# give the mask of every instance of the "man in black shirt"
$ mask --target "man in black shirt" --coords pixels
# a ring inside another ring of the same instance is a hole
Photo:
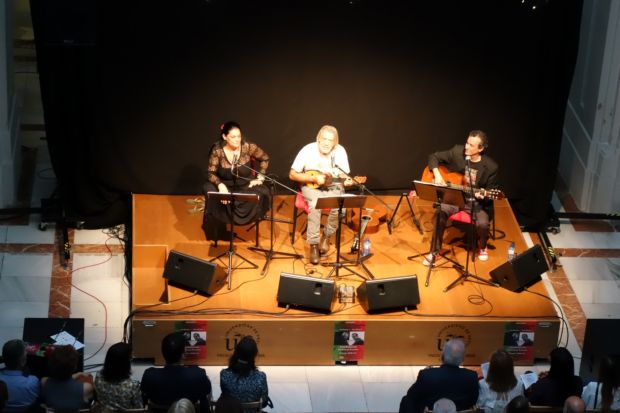
[[[485,133],[479,130],[473,130],[469,134],[465,145],[456,145],[449,150],[432,153],[428,160],[428,167],[433,175],[433,182],[438,185],[446,185],[446,180],[440,170],[441,165],[451,172],[463,175],[464,185],[473,186],[475,195],[473,207],[478,238],[478,259],[482,261],[488,260],[487,243],[489,231],[489,212],[492,207],[492,200],[488,199],[480,192],[476,192],[477,187],[486,189],[497,188],[497,178],[498,166],[494,160],[483,153],[488,146],[488,139]],[[459,211],[457,206],[446,204],[441,204],[439,223],[436,234],[435,243],[432,247],[434,251],[440,251],[445,225],[449,217]],[[430,265],[433,255],[429,254],[424,261],[424,265]],[[471,203],[468,199],[464,210],[471,214]],[[466,192],[466,199],[469,198],[469,192]],[[462,182],[451,182],[458,184]]]

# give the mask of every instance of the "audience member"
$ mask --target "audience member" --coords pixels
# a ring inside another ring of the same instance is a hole
[[[553,406],[563,407],[565,399],[571,396],[580,396],[582,391],[582,379],[578,376],[574,375],[574,363],[572,355],[566,348],[558,347],[551,351],[550,356],[550,369],[548,374],[541,374],[539,380],[528,388],[526,395],[532,405]]]
[[[168,413],[195,413],[195,409],[194,405],[188,398],[183,398],[174,402],[173,402],[167,412]]]
[[[45,377],[41,379],[41,397],[43,402],[50,408],[60,411],[75,411],[88,407],[94,396],[93,387],[91,383],[92,379],[89,375],[79,372],[76,373],[79,359],[79,354],[72,345],[65,345],[56,347],[51,354],[49,360],[49,377]]]
[[[8,398],[8,392],[6,383],[4,381],[0,380],[0,410],[2,410],[5,408]]]
[[[478,380],[476,372],[458,366],[464,361],[465,351],[465,345],[461,339],[455,338],[445,343],[442,353],[442,365],[437,368],[428,368],[420,371],[417,380],[410,388],[401,401],[399,413],[422,413],[425,407],[431,409],[434,403],[441,398],[448,398],[455,403],[457,410],[463,410],[468,409],[475,405],[478,397]]]
[[[255,361],[258,351],[257,345],[254,339],[250,336],[244,336],[236,346],[229,360],[228,368],[224,369],[220,372],[220,383],[222,394],[229,395],[243,403],[256,401],[262,399],[264,408],[269,403],[268,393],[268,387],[265,373],[257,369]]]
[[[519,395],[512,399],[506,406],[504,412],[507,413],[528,413],[530,407],[528,399],[524,395]]]
[[[491,357],[486,378],[479,381],[479,395],[477,404],[479,408],[484,409],[485,413],[501,413],[505,407],[514,397],[524,394],[524,388],[521,382],[515,377],[513,361],[510,355],[506,352],[502,350],[497,350]]]
[[[449,399],[445,398],[442,398],[438,400],[433,404],[433,413],[456,413],[457,411],[454,402]]]
[[[26,363],[26,344],[21,340],[16,339],[5,342],[2,351],[2,356],[6,367],[0,371],[0,380],[4,381],[7,387],[8,393],[8,399],[6,405],[6,409],[14,411],[22,411],[37,403],[40,393],[40,385],[39,380],[36,376],[27,374],[24,370]]]
[[[583,389],[581,397],[585,403],[587,409],[600,409],[604,412],[620,409],[620,363],[615,359],[609,356],[606,356],[601,359],[599,366],[598,382],[589,382]]]
[[[563,408],[563,413],[584,413],[586,409],[585,403],[580,397],[576,396],[570,396],[565,400]]]
[[[205,371],[197,366],[183,365],[183,358],[185,351],[185,337],[180,331],[166,335],[162,340],[161,349],[166,365],[162,368],[149,368],[144,372],[141,383],[141,387],[144,399],[168,408],[173,402],[182,398],[187,398],[193,403],[200,401],[201,406],[208,406],[208,397],[211,392],[211,383]]]
[[[140,408],[143,406],[139,382],[131,379],[131,346],[123,342],[112,345],[108,350],[105,359],[103,368],[97,375],[94,382],[94,386],[98,402],[108,408],[118,410]]]

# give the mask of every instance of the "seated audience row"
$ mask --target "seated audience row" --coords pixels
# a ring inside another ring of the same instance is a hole
[[[443,398],[450,400],[458,411],[476,407],[482,409],[487,413],[501,413],[510,409],[529,409],[529,405],[577,408],[580,400],[588,409],[600,409],[605,412],[620,409],[620,367],[614,359],[609,357],[603,358],[600,364],[599,381],[590,383],[584,387],[581,377],[574,374],[574,359],[566,348],[558,347],[550,352],[550,370],[540,374],[538,380],[526,390],[522,380],[515,376],[513,359],[506,351],[499,350],[492,354],[486,376],[478,381],[477,372],[460,367],[465,357],[465,345],[461,339],[452,339],[445,344],[441,356],[442,363],[440,367],[427,368],[420,371],[416,380],[401,401],[399,413],[421,413],[426,409],[433,409],[434,403]],[[444,410],[448,404],[443,403],[439,407]],[[529,402],[524,405],[523,400]]]
[[[117,342],[108,349],[102,369],[93,380],[92,375],[76,372],[80,354],[71,346],[57,346],[49,356],[49,375],[39,380],[36,376],[28,374],[26,364],[26,344],[20,340],[11,340],[4,344],[2,351],[5,368],[0,370],[0,408],[8,412],[24,412],[41,404],[58,411],[76,411],[90,406],[94,398],[104,407],[115,410],[143,408],[149,402],[163,410],[181,399],[187,399],[191,403],[199,402],[201,406],[209,406],[211,393],[211,383],[204,369],[197,366],[183,365],[186,341],[182,333],[171,333],[163,338],[161,348],[166,364],[161,368],[147,368],[140,382],[131,378],[131,345]],[[256,368],[257,344],[250,336],[243,338],[237,345],[230,359],[228,368],[221,370],[220,380],[223,397],[239,403],[263,400],[264,406],[269,402],[266,375]]]

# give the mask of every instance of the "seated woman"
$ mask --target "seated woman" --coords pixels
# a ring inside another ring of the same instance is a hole
[[[268,403],[268,387],[265,373],[258,370],[255,364],[255,359],[258,353],[257,345],[254,339],[250,336],[246,336],[240,340],[229,360],[229,367],[220,371],[220,384],[222,395],[232,397],[243,403],[256,401],[262,399],[264,408]]]
[[[221,126],[221,140],[213,145],[210,153],[206,175],[207,182],[202,186],[205,197],[205,213],[203,223],[203,228],[208,240],[227,239],[226,224],[230,222],[231,216],[230,205],[221,201],[207,198],[207,193],[213,191],[223,193],[239,192],[259,195],[259,203],[236,201],[232,217],[236,225],[244,225],[262,218],[270,207],[270,195],[269,190],[263,183],[264,175],[268,168],[269,160],[268,154],[255,144],[244,140],[238,123],[230,121]],[[257,177],[249,167],[259,172]],[[258,166],[254,165],[254,161],[258,161]]]
[[[94,388],[97,395],[97,399],[99,403],[108,408],[116,410],[142,408],[142,396],[139,382],[131,379],[131,347],[129,344],[120,342],[113,345],[108,349],[102,370],[96,376],[94,383]]]
[[[584,387],[581,397],[585,403],[588,410],[599,409],[604,412],[608,412],[614,410],[616,411],[620,409],[620,364],[618,360],[609,356],[605,356],[601,360],[599,367],[598,382],[590,382]]]
[[[526,393],[531,405],[550,406],[563,406],[566,399],[571,396],[580,396],[582,391],[582,379],[578,376],[574,375],[574,361],[570,352],[566,348],[558,347],[550,352],[550,369],[547,374],[541,373],[539,380],[528,388]]]
[[[506,352],[502,350],[497,350],[491,357],[487,376],[479,381],[479,395],[477,403],[478,407],[484,409],[485,413],[501,413],[509,402],[514,398],[524,393],[524,388],[522,384],[515,375],[513,361],[510,355]]]
[[[41,398],[43,403],[48,407],[58,411],[67,412],[74,412],[84,408],[88,408],[93,398],[92,376],[80,372],[76,373],[79,357],[78,352],[70,345],[56,347],[50,356],[49,361],[49,377],[43,377],[41,380]]]

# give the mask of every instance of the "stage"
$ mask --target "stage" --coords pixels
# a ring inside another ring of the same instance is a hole
[[[207,241],[201,228],[202,213],[190,213],[192,196],[175,196],[134,194],[133,198],[132,287],[132,309],[135,313],[132,325],[134,358],[155,358],[156,363],[161,363],[160,342],[163,335],[176,330],[188,331],[188,359],[200,365],[225,365],[236,340],[245,335],[252,335],[259,343],[261,365],[327,365],[344,362],[366,365],[414,365],[437,364],[443,342],[451,337],[462,337],[468,346],[465,364],[476,365],[486,360],[493,351],[503,347],[512,354],[517,364],[531,364],[534,358],[544,358],[556,345],[560,321],[541,281],[527,291],[516,293],[468,279],[444,293],[444,289],[460,275],[448,261],[441,261],[431,274],[428,287],[424,286],[427,272],[421,257],[411,260],[406,258],[428,250],[432,233],[432,204],[416,199],[413,208],[422,228],[423,235],[416,229],[405,199],[401,202],[391,235],[385,223],[379,225],[378,232],[368,235],[372,242],[372,256],[364,263],[375,279],[417,275],[420,303],[414,308],[379,314],[367,314],[358,302],[345,304],[334,300],[329,314],[278,307],[276,298],[281,272],[325,279],[332,267],[312,266],[306,258],[308,250],[302,230],[305,226],[305,215],[299,217],[294,245],[290,245],[292,224],[274,221],[274,252],[300,253],[304,258],[277,257],[270,262],[265,275],[260,275],[266,255],[249,250],[255,239],[255,228],[235,227],[235,231],[244,241],[235,239],[236,252],[258,265],[258,269],[235,269],[232,273],[232,289],[228,290],[225,284],[211,297],[168,285],[162,275],[168,254],[172,250],[203,259],[211,259],[228,249],[228,242],[220,241],[217,247]],[[481,278],[490,280],[489,272],[506,261],[509,242],[515,242],[517,252],[525,251],[527,247],[508,202],[495,200],[495,225],[498,238],[490,241],[489,261],[469,263],[469,271]],[[445,241],[455,260],[464,265],[467,252],[460,242],[449,243],[462,234],[453,228],[446,231]],[[275,217],[291,221],[294,197],[282,195],[274,198]],[[348,254],[355,234],[348,226],[342,225],[341,255],[343,259],[354,259],[355,255]],[[363,278],[340,268],[339,277],[330,277],[336,284],[357,287]],[[262,248],[270,249],[270,221],[261,221],[259,243]],[[400,196],[381,196],[393,208]],[[335,246],[333,246],[324,261],[336,261]],[[349,342],[336,342],[343,331],[347,332]],[[351,268],[369,278],[360,264]],[[223,269],[229,264],[226,256],[218,264]],[[353,334],[364,341],[353,342]],[[198,336],[207,340],[204,346]]]

